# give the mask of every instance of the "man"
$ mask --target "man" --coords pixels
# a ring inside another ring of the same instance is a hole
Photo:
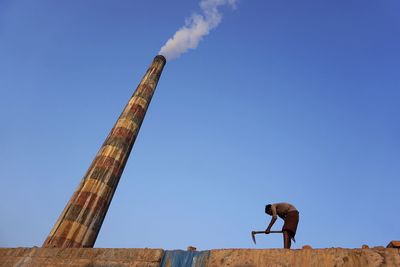
[[[284,220],[284,224],[282,229],[283,233],[284,241],[284,248],[290,249],[291,245],[291,239],[295,240],[294,238],[296,233],[297,227],[299,220],[299,213],[297,209],[292,205],[288,203],[278,203],[274,204],[269,204],[265,206],[265,213],[273,217],[272,218],[265,232],[267,234],[269,234],[273,225],[277,219],[277,215]]]

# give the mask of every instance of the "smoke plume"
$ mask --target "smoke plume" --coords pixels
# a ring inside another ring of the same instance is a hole
[[[178,58],[181,54],[186,52],[189,49],[195,49],[204,36],[208,35],[210,31],[218,26],[222,19],[222,16],[218,9],[220,6],[229,5],[234,8],[237,0],[201,0],[200,2],[201,14],[194,13],[191,17],[186,20],[185,25],[176,32],[173,37],[169,39],[159,52],[159,54],[163,55],[169,60]]]

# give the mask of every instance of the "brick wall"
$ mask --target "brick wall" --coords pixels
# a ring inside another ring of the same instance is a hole
[[[228,249],[210,250],[203,254],[207,257],[200,261],[194,258],[185,260],[192,267],[215,267],[219,266],[234,267],[302,266],[313,267],[335,266],[351,267],[400,266],[400,250],[396,248],[376,248],[350,249],[333,248],[329,249],[295,249],[291,250],[279,249]],[[123,267],[127,266],[136,267],[158,267],[162,263],[167,267],[175,262],[183,262],[186,253],[198,257],[199,253],[180,251],[171,253],[160,249],[116,249],[84,248],[0,248],[0,266],[61,266],[84,267]],[[178,255],[181,259],[173,259],[174,255]]]

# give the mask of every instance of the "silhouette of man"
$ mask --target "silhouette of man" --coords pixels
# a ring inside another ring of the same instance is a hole
[[[284,248],[290,249],[291,245],[291,239],[295,240],[295,236],[299,220],[299,213],[297,209],[291,204],[283,202],[284,203],[269,204],[265,206],[265,213],[272,216],[271,220],[265,232],[268,235],[273,225],[277,219],[277,215],[284,220],[284,224],[282,228],[284,241]]]

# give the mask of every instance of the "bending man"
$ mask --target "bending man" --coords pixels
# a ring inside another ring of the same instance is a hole
[[[297,209],[292,205],[288,203],[278,203],[274,204],[269,204],[265,206],[265,213],[272,216],[271,220],[265,232],[269,234],[270,231],[278,216],[284,220],[284,224],[282,229],[283,233],[284,243],[284,248],[290,249],[291,245],[291,239],[295,240],[295,236],[299,219],[299,213]]]

